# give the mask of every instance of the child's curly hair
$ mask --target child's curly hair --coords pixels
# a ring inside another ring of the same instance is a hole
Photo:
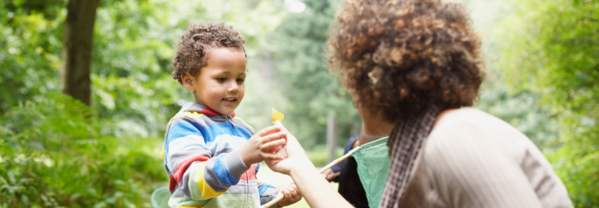
[[[355,91],[359,99],[355,105],[362,105],[374,113],[381,113],[385,120],[392,122],[420,112],[433,104],[442,109],[471,106],[477,97],[479,87],[483,79],[482,62],[479,52],[481,43],[479,38],[473,31],[470,21],[461,5],[454,3],[443,3],[438,0],[346,0],[344,6],[335,14],[339,25],[333,30],[334,34],[328,41],[332,53],[329,56],[329,63],[333,72],[340,74],[341,81],[345,83],[349,90]]]
[[[245,53],[244,45],[245,41],[244,37],[230,26],[225,25],[224,22],[206,22],[198,25],[191,25],[183,36],[181,41],[178,45],[178,49],[176,54],[171,63],[174,70],[172,73],[172,77],[182,83],[181,76],[182,73],[188,73],[193,76],[197,76],[201,69],[207,65],[207,54],[212,47],[226,47],[239,49]]]

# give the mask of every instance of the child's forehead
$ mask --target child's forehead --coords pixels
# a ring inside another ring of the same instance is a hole
[[[207,65],[206,67],[210,68],[231,69],[235,69],[236,73],[245,73],[246,69],[246,60],[244,52],[240,50],[233,48],[229,48],[219,47],[221,48],[216,48],[207,53]]]
[[[244,51],[241,49],[236,48],[232,47],[212,47],[208,49],[207,48],[205,55],[205,59],[208,60],[216,58],[230,57],[237,56],[243,56],[244,60],[247,57]]]
[[[234,53],[241,53],[245,55],[244,49],[235,47],[229,47],[219,46],[212,44],[212,45],[205,47],[205,52],[206,56],[210,56],[210,54],[216,51],[218,52],[225,51],[231,52]]]

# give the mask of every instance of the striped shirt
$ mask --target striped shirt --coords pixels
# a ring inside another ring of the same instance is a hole
[[[163,151],[164,165],[169,178],[169,186],[171,197],[168,203],[170,207],[257,207],[275,197],[279,190],[270,185],[258,182],[255,175],[259,169],[259,163],[247,167],[241,160],[239,149],[254,133],[253,129],[234,114],[228,115],[221,115],[197,103],[188,103],[168,122]]]

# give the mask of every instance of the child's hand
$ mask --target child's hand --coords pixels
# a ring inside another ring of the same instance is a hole
[[[281,159],[277,159],[271,160],[269,159],[265,161],[271,170],[284,174],[289,175],[292,168],[299,163],[311,163],[301,145],[295,137],[284,127],[280,121],[276,121],[275,126],[281,127],[281,131],[286,133],[286,145],[282,148],[278,148],[273,149],[276,153]]]
[[[284,158],[276,154],[279,149],[280,151],[281,145],[286,145],[286,132],[281,132],[281,128],[277,126],[273,126],[262,129],[254,135],[240,148],[241,159],[248,168],[252,164],[260,162],[267,159],[272,160],[279,160]]]
[[[334,180],[340,173],[341,172],[335,172],[331,169],[327,169],[322,175],[324,176],[326,180],[330,182]]]
[[[279,207],[287,206],[295,203],[301,200],[302,197],[297,187],[294,183],[291,183],[282,190],[281,189],[281,193],[283,193],[284,197],[282,200],[276,203]]]

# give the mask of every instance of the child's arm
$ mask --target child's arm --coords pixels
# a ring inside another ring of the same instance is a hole
[[[169,130],[165,146],[166,150],[165,161],[169,170],[174,170],[170,176],[169,190],[173,191],[178,187],[180,188],[171,195],[174,197],[181,197],[186,196],[195,200],[206,200],[223,194],[229,187],[238,183],[242,174],[256,161],[259,162],[264,159],[255,159],[258,157],[268,156],[268,154],[262,154],[260,150],[265,147],[280,146],[284,139],[281,141],[285,134],[280,132],[273,136],[272,132],[278,131],[278,127],[271,127],[263,129],[247,141],[242,148],[234,150],[228,153],[219,154],[217,157],[211,158],[211,153],[207,146],[200,130],[187,118],[173,120],[174,125]],[[244,147],[258,148],[259,150],[246,155],[246,160],[243,159],[241,153]]]
[[[280,190],[273,186],[262,182],[258,182],[258,186],[260,198],[261,205],[262,205],[271,201],[276,198],[277,194],[281,191]],[[272,207],[275,208],[277,207]]]
[[[210,157],[213,155],[207,145],[204,137],[198,126],[191,119],[184,117],[175,117],[171,123],[167,136],[165,146],[166,151],[165,158],[165,163],[170,171],[169,179],[170,183],[169,186],[173,197],[187,197],[196,200],[206,200],[221,195],[231,186],[237,184],[242,173],[249,169],[241,161],[238,151],[233,151],[227,154],[220,154],[216,157]]]

